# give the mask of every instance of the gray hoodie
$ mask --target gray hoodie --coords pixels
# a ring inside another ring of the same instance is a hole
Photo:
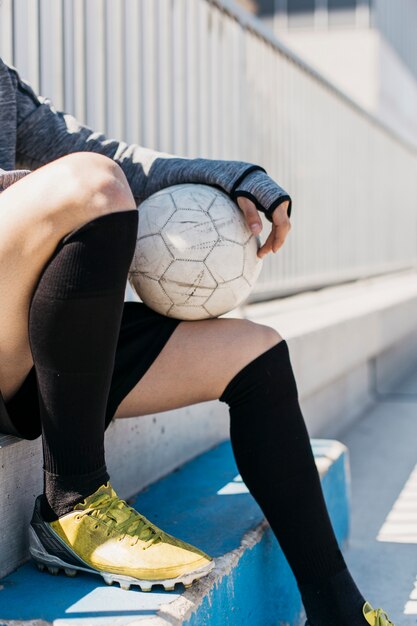
[[[111,139],[83,125],[70,115],[56,110],[49,99],[38,96],[27,82],[22,80],[15,69],[6,65],[0,58],[0,191],[13,183],[28,172],[67,154],[82,151],[91,151],[103,154],[117,162],[124,172],[138,204],[152,194],[168,186],[184,183],[198,183],[216,186],[224,191],[235,200],[239,196],[246,196],[254,201],[258,209],[262,211],[271,219],[272,211],[285,200],[290,200],[288,194],[268,176],[261,166],[245,162],[204,159],[188,159]],[[27,170],[20,173],[14,170]]]

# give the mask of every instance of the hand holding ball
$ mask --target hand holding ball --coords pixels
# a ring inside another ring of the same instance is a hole
[[[129,281],[144,303],[154,310],[167,316],[185,320],[194,320],[216,317],[233,309],[246,299],[260,273],[262,262],[257,256],[260,240],[252,234],[239,207],[223,192],[211,186],[195,184],[184,184],[166,188],[151,196],[139,206],[139,220],[137,244],[129,275]]]

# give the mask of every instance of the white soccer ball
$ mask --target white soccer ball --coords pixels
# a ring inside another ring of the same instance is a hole
[[[195,320],[216,317],[233,309],[247,298],[261,270],[262,262],[257,256],[260,240],[252,234],[239,207],[223,192],[211,186],[196,184],[182,184],[163,189],[150,197],[139,206],[139,223],[136,249],[129,273],[129,282],[145,304],[154,310],[167,316],[184,320]]]

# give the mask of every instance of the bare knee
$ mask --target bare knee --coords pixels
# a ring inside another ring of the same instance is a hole
[[[74,228],[97,217],[113,212],[135,209],[136,204],[126,178],[121,168],[112,160],[102,155],[88,152],[81,152],[66,156],[49,165],[49,169],[44,171],[59,188],[60,197],[54,206],[57,212],[70,210],[76,222]]]
[[[219,360],[217,357],[216,366],[219,376],[219,389],[223,390],[226,384],[242,369],[252,361],[271,348],[282,340],[280,334],[271,327],[253,322],[249,320],[220,320],[225,323],[223,333],[221,334],[223,343],[225,347],[223,351],[222,360],[222,366],[219,368]]]
[[[247,328],[247,337],[251,339],[248,342],[248,348],[257,356],[261,354],[280,342],[282,338],[276,330],[268,326],[247,320],[244,320],[248,327]]]
[[[93,213],[93,217],[102,215],[110,212],[137,208],[126,178],[121,168],[112,160],[102,155],[93,153],[75,153],[60,160],[60,164],[67,173],[69,190],[77,197],[77,202],[86,207],[87,211]]]

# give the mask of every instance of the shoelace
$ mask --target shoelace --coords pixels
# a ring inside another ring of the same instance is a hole
[[[389,619],[386,613],[381,609],[377,609],[375,618],[376,616],[375,626],[394,626],[394,625]]]
[[[145,549],[149,547],[158,540],[162,538],[163,531],[157,528],[148,520],[116,495],[112,496],[102,493],[84,502],[89,510],[79,512],[80,517],[87,515],[94,517],[107,523],[110,518],[114,523],[111,528],[117,527],[123,538],[127,533],[135,539],[132,545],[136,544],[140,540],[147,543]]]

